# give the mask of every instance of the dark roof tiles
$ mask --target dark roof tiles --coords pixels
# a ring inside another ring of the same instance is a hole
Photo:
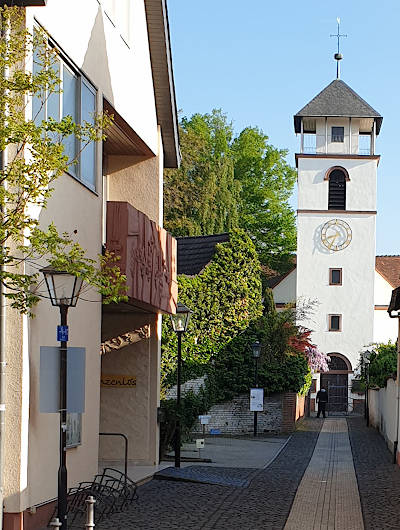
[[[294,116],[295,130],[296,133],[301,132],[301,117],[327,117],[331,116],[342,117],[376,118],[377,134],[379,133],[383,117],[376,111],[352,89],[343,81],[339,79],[335,79],[306,105]]]
[[[204,236],[182,237],[177,237],[177,270],[178,274],[185,274],[190,276],[198,274],[212,259],[215,253],[216,244],[225,242],[229,240],[229,233],[223,233],[221,234]]]

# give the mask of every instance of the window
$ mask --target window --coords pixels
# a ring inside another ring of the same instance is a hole
[[[332,127],[331,132],[331,141],[334,142],[338,142],[343,143],[344,141],[344,127]]]
[[[344,171],[338,169],[334,169],[329,176],[328,210],[346,210],[346,177]]]
[[[341,323],[342,325],[341,319],[341,315],[333,314],[331,315],[329,315],[329,331],[341,331]]]
[[[329,271],[329,285],[342,285],[342,269],[340,268],[330,268]]]
[[[34,122],[38,123],[51,117],[58,121],[67,116],[71,116],[74,122],[79,123],[87,122],[93,124],[96,111],[96,90],[83,75],[60,58],[52,67],[60,78],[60,93],[53,93],[49,94],[45,92],[33,98],[32,106]],[[72,135],[63,140],[65,153],[69,158],[70,164],[67,172],[95,191],[96,186],[96,146],[94,142],[81,141]],[[40,57],[35,52],[33,64],[33,74],[37,74],[41,70]]]

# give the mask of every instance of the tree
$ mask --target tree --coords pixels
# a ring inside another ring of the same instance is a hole
[[[234,178],[234,170],[230,147],[233,133],[232,125],[228,123],[225,116],[219,111],[214,111],[210,114],[195,114],[190,119],[182,118],[180,125],[180,142],[182,154],[182,163],[179,169],[166,171],[164,191],[165,226],[175,236],[201,235],[226,232],[238,226],[238,211],[239,187]]]
[[[2,7],[0,11],[1,28],[0,45],[0,152],[7,153],[0,171],[0,280],[7,289],[5,295],[13,307],[24,313],[32,314],[32,308],[40,300],[39,283],[39,270],[43,264],[49,264],[58,270],[64,270],[81,277],[102,294],[106,303],[124,298],[126,280],[115,263],[115,258],[107,253],[96,260],[86,257],[85,252],[73,236],[66,233],[59,234],[54,224],[41,229],[37,212],[46,207],[55,180],[77,161],[67,156],[64,147],[68,138],[78,138],[83,148],[91,142],[104,139],[103,130],[110,122],[110,117],[99,115],[93,116],[92,123],[75,124],[70,115],[59,121],[53,118],[41,119],[42,109],[51,96],[60,92],[59,77],[55,66],[57,50],[48,46],[48,38],[44,31],[37,29],[33,35],[25,29],[24,9]],[[28,103],[33,100],[34,116],[28,117]],[[29,70],[33,60],[35,69]]]
[[[288,165],[285,159],[288,151],[275,148],[268,143],[268,137],[259,128],[246,127],[232,143],[235,180],[240,183],[240,194],[239,211],[240,227],[247,231],[255,243],[261,262],[276,270],[286,269],[292,254],[296,247],[295,215],[288,202],[296,180],[295,170]]]
[[[196,114],[189,118],[182,118],[180,126],[182,164],[180,169],[166,172],[165,185],[165,227],[177,236],[204,235],[229,231],[235,227],[243,228],[252,239],[258,252],[261,263],[273,269],[286,270],[291,255],[296,245],[295,216],[288,203],[296,178],[295,172],[285,161],[286,151],[277,149],[268,143],[268,137],[258,128],[246,128],[235,138],[232,125],[221,110],[214,110],[209,114]]]

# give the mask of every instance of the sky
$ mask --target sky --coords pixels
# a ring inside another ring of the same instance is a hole
[[[336,77],[336,63],[333,58],[338,40],[329,36],[337,33],[337,16],[341,19],[340,32],[348,35],[341,40],[341,78],[383,116],[383,126],[377,140],[376,151],[381,157],[378,172],[377,254],[400,254],[400,230],[397,226],[400,190],[400,31],[400,2],[396,0],[338,0],[334,2],[285,0],[168,0],[168,7],[177,105],[186,117],[198,112],[206,113],[215,108],[221,108],[233,123],[236,134],[247,126],[257,126],[267,134],[274,147],[288,149],[287,161],[294,166],[294,153],[299,150],[299,140],[294,133],[292,116]],[[296,210],[296,194],[290,202]]]

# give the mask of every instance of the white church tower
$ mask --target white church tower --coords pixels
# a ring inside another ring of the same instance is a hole
[[[316,311],[307,325],[313,330],[312,341],[322,351],[331,356],[330,372],[322,375],[313,392],[321,385],[329,390],[331,411],[345,411],[353,408],[353,396],[350,390],[353,369],[357,366],[360,350],[373,342],[374,309],[375,239],[377,171],[380,156],[375,153],[375,141],[382,125],[382,117],[341,79],[338,77],[324,89],[294,116],[295,132],[300,134],[300,152],[296,154],[296,163],[298,170],[298,194],[296,292],[296,299],[310,299],[318,301]]]

